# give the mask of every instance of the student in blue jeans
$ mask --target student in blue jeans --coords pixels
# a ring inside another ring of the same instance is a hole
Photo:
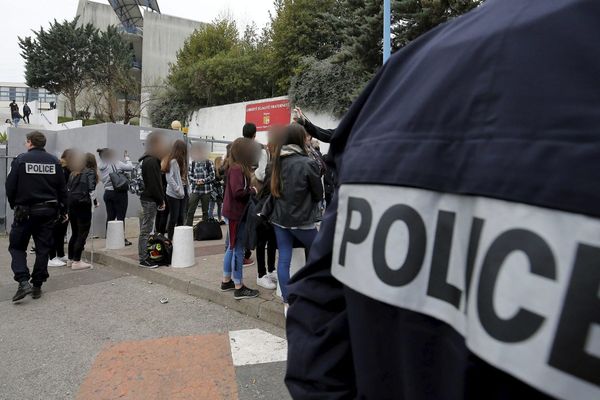
[[[224,258],[223,277],[220,287],[221,291],[234,291],[234,298],[238,300],[256,297],[260,295],[258,291],[245,286],[243,282],[243,265],[245,238],[245,225],[243,218],[246,206],[251,196],[256,194],[256,188],[250,186],[250,181],[254,144],[250,139],[240,138],[232,143],[226,167],[226,183],[224,199],[223,213],[229,222],[228,241]]]
[[[319,213],[319,204],[323,197],[323,190],[319,165],[312,159],[308,155],[306,140],[308,135],[301,125],[294,123],[286,127],[281,147],[275,151],[272,163],[271,192],[273,199],[273,210],[269,220],[274,225],[279,253],[277,273],[282,292],[284,304],[284,311],[287,311],[288,299],[287,285],[290,277],[290,265],[294,239],[302,243],[305,249],[309,250],[317,234],[316,224]]]

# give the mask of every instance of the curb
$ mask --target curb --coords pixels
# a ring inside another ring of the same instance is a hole
[[[276,302],[258,298],[239,300],[235,300],[233,296],[227,295],[217,289],[214,283],[210,283],[200,279],[194,280],[190,280],[175,278],[161,273],[155,270],[141,268],[133,261],[125,257],[117,255],[109,255],[102,251],[94,251],[94,261],[107,267],[139,277],[160,284],[189,295],[206,300],[276,326],[285,329],[285,319],[282,305]],[[85,255],[89,259],[91,255],[90,251],[86,250]]]

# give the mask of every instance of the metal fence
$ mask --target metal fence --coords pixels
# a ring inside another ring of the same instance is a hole
[[[8,204],[5,189],[5,185],[6,179],[9,169],[13,157],[8,157],[8,149],[6,145],[0,145],[0,234],[3,234],[7,232],[7,228],[6,224],[7,218],[7,210]]]

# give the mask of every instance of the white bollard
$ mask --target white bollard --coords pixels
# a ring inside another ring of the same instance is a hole
[[[124,242],[125,239],[124,234],[124,230],[123,221],[109,221],[107,226],[106,241],[106,249],[121,249],[125,247]]]
[[[175,228],[173,240],[173,250],[171,266],[174,268],[187,268],[195,265],[195,254],[193,232],[193,228],[188,226],[179,226]]]
[[[303,267],[304,267],[306,263],[305,250],[304,248],[293,248],[290,269],[290,280],[295,273],[299,271]],[[280,299],[282,296],[281,289],[278,280],[277,287],[277,295]]]

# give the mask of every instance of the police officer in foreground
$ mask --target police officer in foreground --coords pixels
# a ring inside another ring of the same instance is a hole
[[[286,382],[294,399],[535,399],[539,398],[600,399],[600,296],[600,85],[600,0],[488,0],[475,10],[429,32],[392,57],[369,84],[332,136],[331,150],[339,183],[307,263],[291,280],[287,332],[289,346]]]
[[[53,243],[53,227],[59,218],[65,218],[66,188],[64,177],[58,159],[45,151],[46,137],[40,132],[35,131],[27,134],[26,139],[26,145],[28,152],[21,154],[14,159],[11,165],[11,169],[6,181],[6,191],[10,207],[14,210],[14,218],[9,237],[9,249],[12,259],[11,266],[14,274],[14,278],[19,284],[18,289],[12,300],[16,302],[31,294],[35,300],[41,296],[41,287],[48,277],[48,255]],[[32,274],[27,267],[26,251],[28,243],[33,236],[36,250],[36,258]]]

